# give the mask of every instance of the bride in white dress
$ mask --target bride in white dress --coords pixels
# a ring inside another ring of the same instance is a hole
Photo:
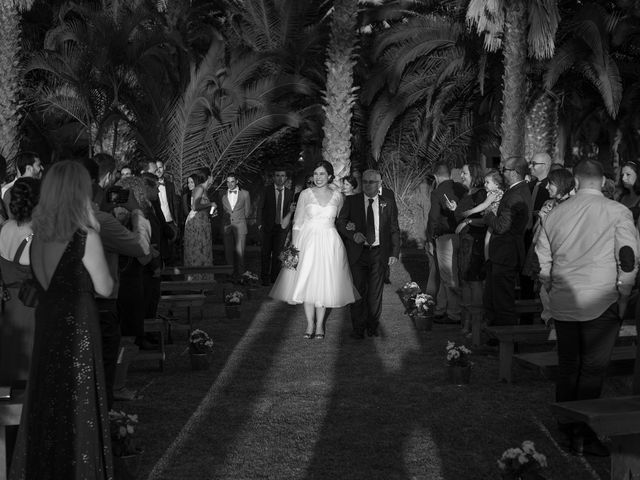
[[[307,326],[304,338],[324,339],[324,319],[327,308],[338,308],[354,302],[359,296],[353,284],[345,247],[335,227],[335,219],[343,204],[343,197],[339,190],[330,187],[334,174],[332,165],[325,161],[319,161],[314,170],[313,175],[314,186],[301,191],[296,208],[292,233],[292,243],[299,251],[297,268],[294,270],[283,268],[280,273],[270,293],[271,298],[285,301],[292,304],[304,303]]]

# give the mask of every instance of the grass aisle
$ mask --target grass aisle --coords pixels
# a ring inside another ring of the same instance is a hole
[[[553,397],[553,385],[527,372],[517,372],[518,382],[508,386],[497,382],[497,358],[475,354],[471,385],[461,387],[445,384],[444,348],[447,340],[461,341],[457,325],[436,325],[433,332],[418,334],[404,314],[395,290],[412,276],[423,285],[424,278],[416,278],[425,267],[414,259],[394,269],[391,285],[385,286],[381,337],[359,341],[349,339],[350,324],[346,308],[331,312],[325,341],[301,339],[305,324],[302,308],[278,304],[265,296],[244,306],[243,320],[224,320],[220,305],[209,305],[201,326],[213,334],[218,350],[212,372],[189,372],[184,342],[175,346],[165,373],[157,375],[145,390],[145,398],[130,404],[141,416],[141,433],[146,445],[142,479],[290,479],[471,480],[499,478],[496,461],[505,449],[531,439],[551,463],[546,475],[548,479],[577,480],[607,478],[608,460],[589,463],[560,453],[548,431],[554,431],[554,421],[547,406]],[[148,371],[134,373],[139,386],[151,378]]]

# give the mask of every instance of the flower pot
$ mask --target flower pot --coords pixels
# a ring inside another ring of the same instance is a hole
[[[257,298],[257,294],[258,290],[256,287],[250,286],[252,287],[248,287],[246,290],[247,299],[251,300]]]
[[[114,472],[114,480],[136,480],[138,477],[138,471],[141,463],[142,451],[135,454],[123,456],[113,456]]]
[[[469,384],[470,382],[471,365],[463,366],[453,365],[447,365],[447,376],[449,383],[457,385]]]
[[[225,305],[225,311],[227,318],[239,318],[240,316],[240,309],[239,305]]]
[[[192,370],[209,370],[209,355],[205,353],[204,354],[190,353],[190,358]]]
[[[503,472],[501,476],[501,480],[545,480],[547,478],[537,472],[525,472],[520,474],[516,474],[507,472]]]
[[[414,322],[415,328],[419,331],[431,331],[433,326],[433,314],[429,312],[429,313],[423,312],[425,313],[417,313],[412,316]]]

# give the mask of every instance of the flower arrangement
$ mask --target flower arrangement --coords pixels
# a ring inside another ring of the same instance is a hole
[[[236,290],[234,291],[229,293],[225,295],[225,305],[239,305],[241,302],[244,295],[242,292]]]
[[[189,339],[189,352],[192,354],[206,354],[212,352],[213,348],[213,341],[209,335],[205,331],[198,329],[196,329],[191,332]]]
[[[141,453],[142,450],[137,446],[135,436],[135,427],[138,423],[138,415],[129,415],[122,411],[111,410],[109,413],[110,427],[110,434],[112,442],[113,456],[121,457]]]
[[[533,441],[524,441],[520,447],[510,448],[505,451],[497,463],[504,479],[525,479],[529,477],[534,478],[538,471],[547,466],[546,456],[536,451]]]
[[[465,367],[470,365],[469,355],[473,352],[463,345],[456,345],[453,341],[448,341],[446,348],[446,358],[448,366],[458,366]]]
[[[415,309],[416,313],[425,313],[429,312],[430,308],[435,305],[435,301],[431,295],[424,293],[418,293],[415,297],[414,301]]]
[[[299,250],[292,244],[287,245],[279,255],[279,260],[281,261],[282,267],[287,269],[294,270],[297,268],[299,255]]]
[[[248,270],[241,275],[241,282],[243,285],[252,286],[256,286],[258,283],[259,278],[258,275]]]
[[[415,306],[414,302],[416,297],[421,291],[419,285],[415,282],[406,282],[399,291],[400,296],[403,303],[405,307],[405,314],[411,314],[415,310]]]

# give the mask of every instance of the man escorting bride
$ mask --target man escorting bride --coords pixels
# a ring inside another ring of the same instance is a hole
[[[335,225],[335,219],[342,206],[344,198],[340,191],[331,187],[334,173],[332,165],[324,160],[316,164],[313,174],[313,186],[302,191],[297,202],[292,233],[292,243],[299,251],[296,270],[282,269],[270,293],[273,298],[295,304],[303,303],[307,324],[304,339],[323,339],[326,308],[338,308],[354,302],[359,296],[353,285],[345,248]]]
[[[334,173],[332,165],[325,161],[319,161],[313,173],[313,186],[302,191],[297,204],[292,233],[292,244],[300,251],[296,270],[282,269],[270,293],[271,297],[293,304],[303,303],[307,322],[304,339],[324,339],[324,323],[326,308],[338,308],[352,303],[351,314],[354,331],[351,335],[363,339],[365,328],[371,336],[376,336],[381,310],[385,265],[392,265],[398,258],[400,242],[399,230],[395,202],[385,200],[378,192],[381,179],[379,172],[368,169],[363,175],[363,193],[345,197],[336,189],[331,188]],[[339,236],[344,237],[347,249]]]

